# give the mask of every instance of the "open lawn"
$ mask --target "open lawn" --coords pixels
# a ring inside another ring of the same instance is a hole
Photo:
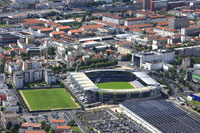
[[[190,102],[190,103],[196,106],[200,106],[200,102],[198,101],[193,100],[188,102]]]
[[[57,89],[36,89],[26,90],[22,90],[22,92],[25,98],[25,101],[27,101],[29,105],[28,105],[31,109],[31,111],[42,110],[59,109],[67,109],[76,108],[78,107],[71,97],[66,91],[64,88],[61,88]]]
[[[105,83],[100,83],[96,86],[98,86],[98,88],[105,89],[133,89],[134,87],[128,82],[103,82]]]
[[[78,126],[73,126],[71,127],[73,132],[81,132]]]

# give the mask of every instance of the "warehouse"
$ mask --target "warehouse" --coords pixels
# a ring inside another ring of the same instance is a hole
[[[175,106],[172,102],[166,101],[162,99],[163,100],[150,100],[130,101],[126,101],[120,104],[120,106],[125,114],[132,119],[142,126],[144,127],[151,132],[162,133],[199,133],[200,131],[200,122],[195,119],[187,113],[180,109]]]

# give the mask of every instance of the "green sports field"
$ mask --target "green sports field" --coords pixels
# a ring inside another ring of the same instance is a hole
[[[103,82],[105,83],[100,83],[96,86],[98,86],[98,88],[105,89],[133,89],[134,87],[128,82]]]
[[[61,88],[57,89],[38,89],[26,90],[22,90],[22,92],[31,109],[31,111],[42,110],[60,109],[67,109],[76,108],[78,107],[75,102],[71,99],[70,95],[67,93],[65,89]]]

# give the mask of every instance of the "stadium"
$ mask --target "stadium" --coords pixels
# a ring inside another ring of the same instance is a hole
[[[68,73],[68,77],[70,80],[70,86],[74,92],[75,92],[78,97],[79,100],[86,104],[89,104],[97,102],[106,103],[119,103],[125,100],[130,99],[144,98],[151,97],[156,97],[161,95],[160,90],[160,84],[154,80],[144,72],[135,72],[130,70],[118,69],[104,69],[100,70],[96,70],[81,72],[74,72]]]

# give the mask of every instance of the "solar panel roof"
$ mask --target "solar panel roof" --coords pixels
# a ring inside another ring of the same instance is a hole
[[[147,101],[126,101],[122,103],[122,105],[130,110],[141,118],[149,123],[155,127],[159,130],[165,133],[200,133],[200,121],[197,120],[193,118],[185,112],[182,110],[178,108],[170,102],[163,100],[149,100]]]

